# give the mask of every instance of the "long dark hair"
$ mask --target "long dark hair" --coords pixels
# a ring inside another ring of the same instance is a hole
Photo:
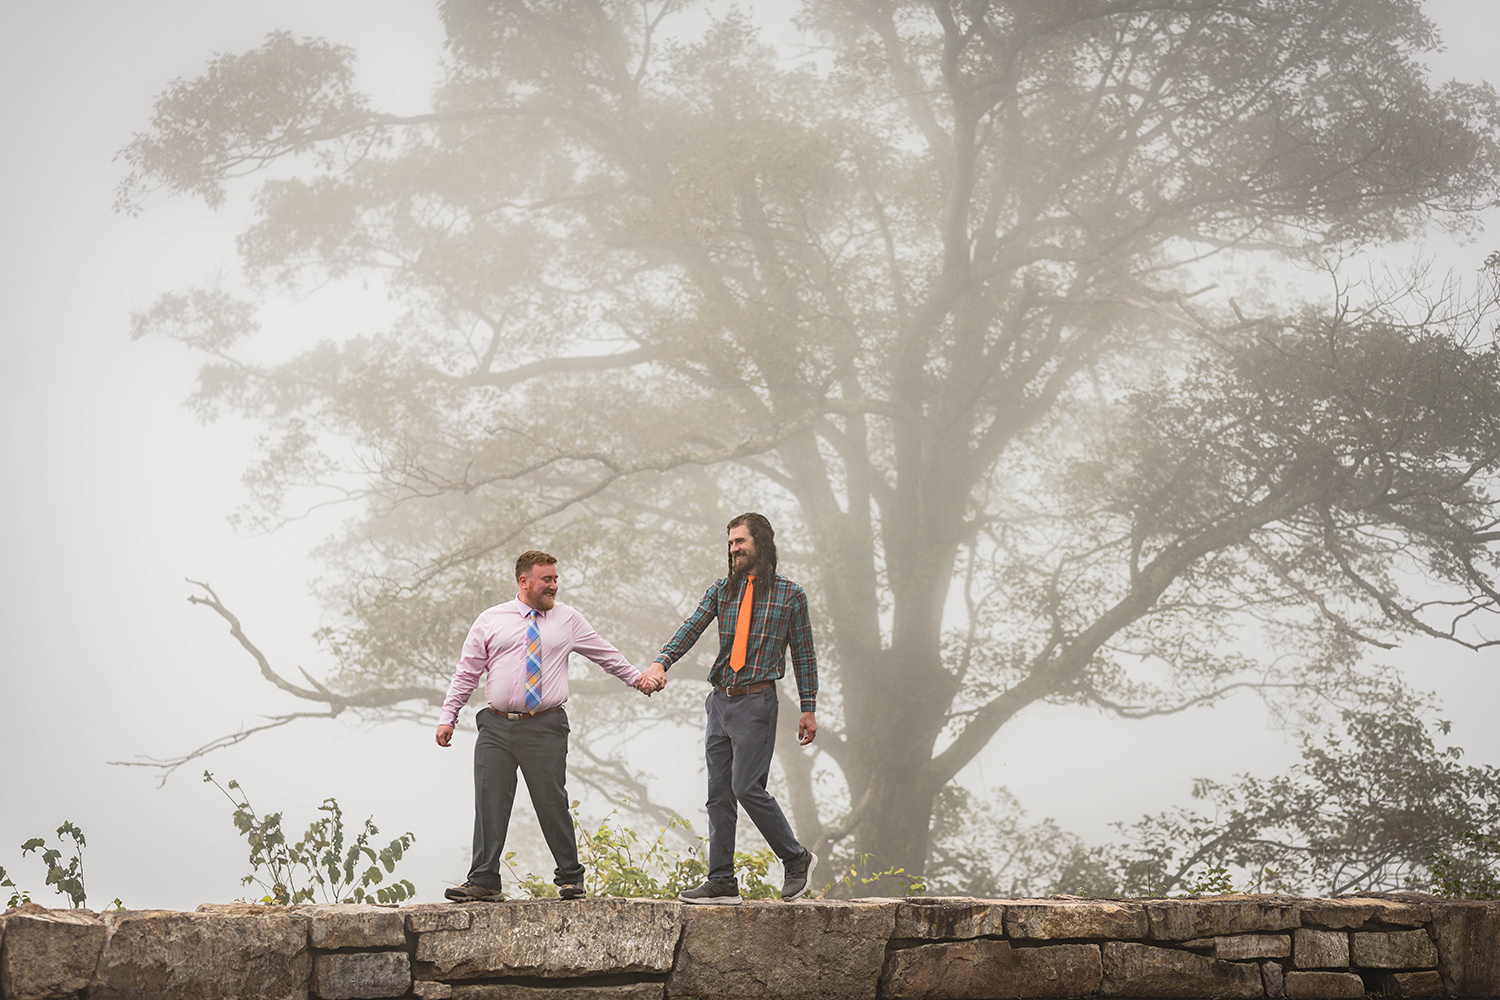
[[[775,575],[777,564],[777,553],[774,538],[774,530],[765,515],[753,512],[747,512],[736,517],[729,522],[726,532],[741,524],[747,526],[756,551],[756,563],[751,571],[762,581],[770,581]],[[726,551],[729,576],[731,580],[737,580],[733,557],[727,553],[727,542]]]

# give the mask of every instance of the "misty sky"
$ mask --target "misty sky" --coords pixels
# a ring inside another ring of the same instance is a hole
[[[123,166],[111,159],[149,120],[152,99],[172,77],[196,75],[212,55],[253,48],[270,29],[322,36],[358,49],[361,85],[384,111],[420,112],[439,73],[442,37],[434,11],[421,3],[313,0],[235,4],[0,0],[0,73],[5,154],[0,166],[0,468],[5,476],[0,511],[7,565],[0,579],[0,862],[45,905],[66,905],[43,886],[39,862],[20,856],[19,843],[73,820],[90,839],[85,864],[94,909],[119,896],[130,906],[184,909],[243,896],[244,846],[229,822],[229,803],[199,779],[204,768],[241,781],[259,808],[286,811],[288,827],[299,834],[324,796],[336,795],[353,823],[372,813],[387,837],[411,829],[419,840],[401,871],[429,901],[468,870],[471,741],[444,752],[432,745],[431,726],[305,722],[188,764],[159,791],[155,772],[105,762],[174,754],[299,706],[263,681],[217,617],[187,603],[188,577],[210,581],[284,673],[329,667],[309,635],[322,621],[308,588],[320,570],[305,554],[338,523],[336,512],[267,536],[236,535],[225,519],[246,498],[238,477],[252,454],[257,429],[234,420],[203,426],[180,403],[192,391],[198,359],[166,341],[129,342],[129,317],[164,291],[204,284],[235,269],[232,238],[245,222],[242,206],[217,215],[190,201],[157,198],[134,220],[110,211]],[[1243,699],[1218,712],[1147,723],[1070,718],[1063,710],[1031,711],[1005,729],[965,778],[976,788],[1010,787],[1036,820],[1048,815],[1091,840],[1107,835],[1106,823],[1186,801],[1190,778],[1270,769],[1293,758],[1291,737],[1271,729],[1256,700]],[[1492,721],[1500,680],[1496,655],[1422,646],[1391,656],[1418,688],[1438,690],[1469,763],[1500,764],[1500,730]],[[1476,81],[1487,73],[1500,23],[1494,0],[1445,0],[1427,5],[1451,47],[1437,73]],[[267,317],[300,332],[339,322],[354,308],[378,317],[385,302],[373,297],[283,307]],[[1466,249],[1434,244],[1426,249],[1469,271],[1500,241],[1484,238]],[[689,767],[671,804],[701,814],[701,773]],[[664,754],[654,744],[627,750],[638,763]],[[691,736],[666,755],[697,761]],[[625,649],[644,664],[655,650]]]

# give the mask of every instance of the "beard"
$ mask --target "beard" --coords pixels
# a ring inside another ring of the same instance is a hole
[[[737,560],[733,561],[729,579],[731,584],[737,588],[746,576],[753,574],[760,578],[764,576],[760,571],[760,563],[758,559],[753,558],[742,561]]]

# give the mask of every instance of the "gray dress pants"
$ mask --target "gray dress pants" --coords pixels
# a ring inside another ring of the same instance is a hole
[[[706,699],[707,727],[705,746],[708,778],[709,881],[734,881],[733,859],[737,821],[737,806],[743,807],[775,854],[784,862],[801,858],[803,851],[778,803],[766,788],[775,739],[778,711],[777,693],[774,687],[734,697],[713,689]]]
[[[475,811],[472,867],[467,881],[491,889],[502,889],[500,869],[519,772],[524,777],[543,835],[556,863],[555,880],[558,885],[583,881],[584,869],[579,862],[565,781],[569,726],[565,708],[532,718],[511,720],[487,708],[477,714],[478,733],[474,761]]]

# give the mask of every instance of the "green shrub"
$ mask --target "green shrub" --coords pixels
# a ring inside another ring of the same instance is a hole
[[[260,816],[253,808],[236,780],[223,787],[205,770],[204,781],[217,787],[234,805],[233,823],[249,843],[252,872],[241,879],[243,885],[257,884],[267,893],[258,902],[281,905],[316,901],[320,894],[325,902],[362,902],[397,903],[415,897],[415,886],[404,878],[376,890],[414,842],[415,836],[408,831],[377,852],[370,841],[380,833],[370,817],[366,819],[362,830],[346,848],[341,809],[334,797],[326,798],[318,809],[327,815],[312,822],[299,841],[289,844],[282,828],[281,812]]]
[[[583,826],[578,819],[578,801],[571,803],[580,861],[586,869],[585,886],[588,895],[672,899],[682,892],[700,885],[706,876],[706,838],[700,836],[684,853],[666,843],[669,832],[678,831],[690,837],[691,824],[676,816],[649,842],[643,842],[636,831],[615,822],[620,809],[613,810],[593,831]],[[734,872],[742,899],[780,898],[780,887],[766,880],[775,857],[770,849],[734,852]],[[925,890],[921,879],[906,875],[901,868],[863,876],[852,865],[843,880],[828,884],[825,895],[839,885],[870,884],[882,878],[902,879],[907,894],[919,894]],[[534,898],[558,896],[557,887],[549,880],[532,872],[522,876],[515,870],[516,852],[507,852],[503,859],[521,890]]]
[[[1427,861],[1431,877],[1431,891],[1436,895],[1451,898],[1500,900],[1500,839],[1472,832],[1461,833],[1456,845],[1448,851],[1436,852]]]
[[[70,821],[65,821],[56,829],[60,845],[65,838],[73,842],[72,855],[65,866],[61,863],[63,856],[62,849],[47,847],[44,837],[32,838],[21,845],[22,856],[37,851],[41,851],[41,859],[47,869],[45,885],[54,886],[56,892],[69,898],[72,908],[81,908],[86,902],[82,853],[87,842],[80,828]],[[32,902],[29,890],[19,889],[4,868],[0,866],[0,887],[12,889],[7,904],[10,909],[22,904]]]

